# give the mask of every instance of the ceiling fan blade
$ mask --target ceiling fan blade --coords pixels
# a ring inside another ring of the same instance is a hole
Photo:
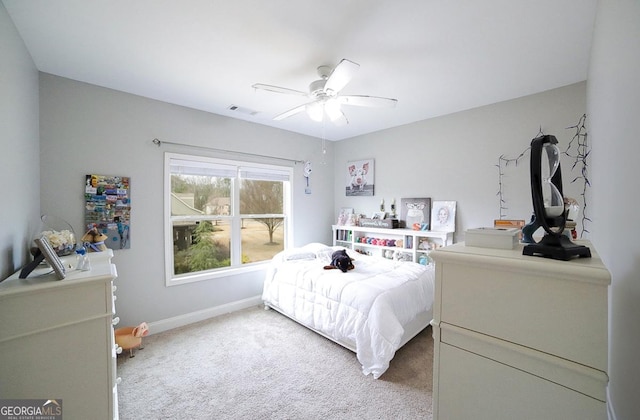
[[[273,120],[279,121],[299,113],[305,111],[307,103],[302,105],[298,106],[282,113],[274,117]]]
[[[341,112],[341,116],[331,121],[337,126],[343,126],[348,124],[349,123],[347,118],[346,118],[345,114]]]
[[[388,108],[395,107],[397,103],[397,99],[379,97],[363,95],[348,95],[346,96],[338,96],[337,98],[340,103],[346,105],[368,107],[386,107]]]
[[[281,87],[276,86],[257,83],[251,86],[255,89],[265,90],[278,93],[289,94],[293,94],[303,96],[308,96],[308,93],[292,89]]]
[[[329,76],[324,87],[324,91],[331,91],[337,93],[345,87],[346,85],[352,78],[360,67],[360,65],[347,59],[342,59]]]

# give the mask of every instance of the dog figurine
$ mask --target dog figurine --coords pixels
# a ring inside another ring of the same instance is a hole
[[[369,168],[369,162],[363,164],[361,168],[357,168],[355,165],[350,165],[348,169],[349,169],[349,173],[351,177],[350,188],[353,191],[356,187],[359,191],[363,191],[367,182],[366,176],[368,172]]]
[[[104,241],[109,238],[105,234],[100,233],[96,227],[92,227],[89,231],[88,230],[82,238],[83,245],[87,250],[89,252],[100,252],[105,251],[108,249]]]
[[[352,262],[352,260],[347,254],[345,249],[333,252],[331,264],[324,266],[324,269],[339,269],[346,274],[347,271],[355,268]]]

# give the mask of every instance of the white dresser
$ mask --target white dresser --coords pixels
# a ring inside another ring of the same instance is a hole
[[[522,248],[507,250],[468,247],[460,243],[430,253],[436,264],[436,278],[433,327],[434,345],[433,411],[435,419],[465,420],[500,419],[606,419],[608,288],[610,284],[610,275],[591,245],[592,258],[560,261],[522,255]]]
[[[118,419],[116,364],[116,349],[113,332],[115,309],[115,301],[113,280],[117,277],[116,266],[110,262],[114,252],[108,250],[102,253],[90,253],[91,271],[78,271],[67,268],[67,278],[58,281],[49,268],[38,267],[25,279],[18,279],[18,273],[0,283],[0,399],[62,399],[63,419]],[[62,258],[66,266],[75,266],[75,256]]]

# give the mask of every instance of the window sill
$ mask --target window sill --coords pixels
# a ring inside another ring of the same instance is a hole
[[[242,274],[266,269],[271,260],[244,265],[240,267],[238,267],[215,270],[207,272],[171,278],[166,278],[166,286],[168,287],[197,282],[211,280],[221,278],[230,277]]]

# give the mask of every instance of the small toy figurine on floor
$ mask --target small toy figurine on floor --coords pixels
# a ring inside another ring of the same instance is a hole
[[[108,238],[105,234],[100,233],[96,227],[89,229],[82,238],[83,245],[87,250],[89,252],[100,252],[105,251],[108,249],[104,241]]]
[[[149,331],[147,323],[143,322],[136,327],[125,327],[116,329],[114,332],[116,344],[125,350],[129,350],[130,358],[134,357],[133,349],[137,347],[142,350],[142,337],[148,335]]]

